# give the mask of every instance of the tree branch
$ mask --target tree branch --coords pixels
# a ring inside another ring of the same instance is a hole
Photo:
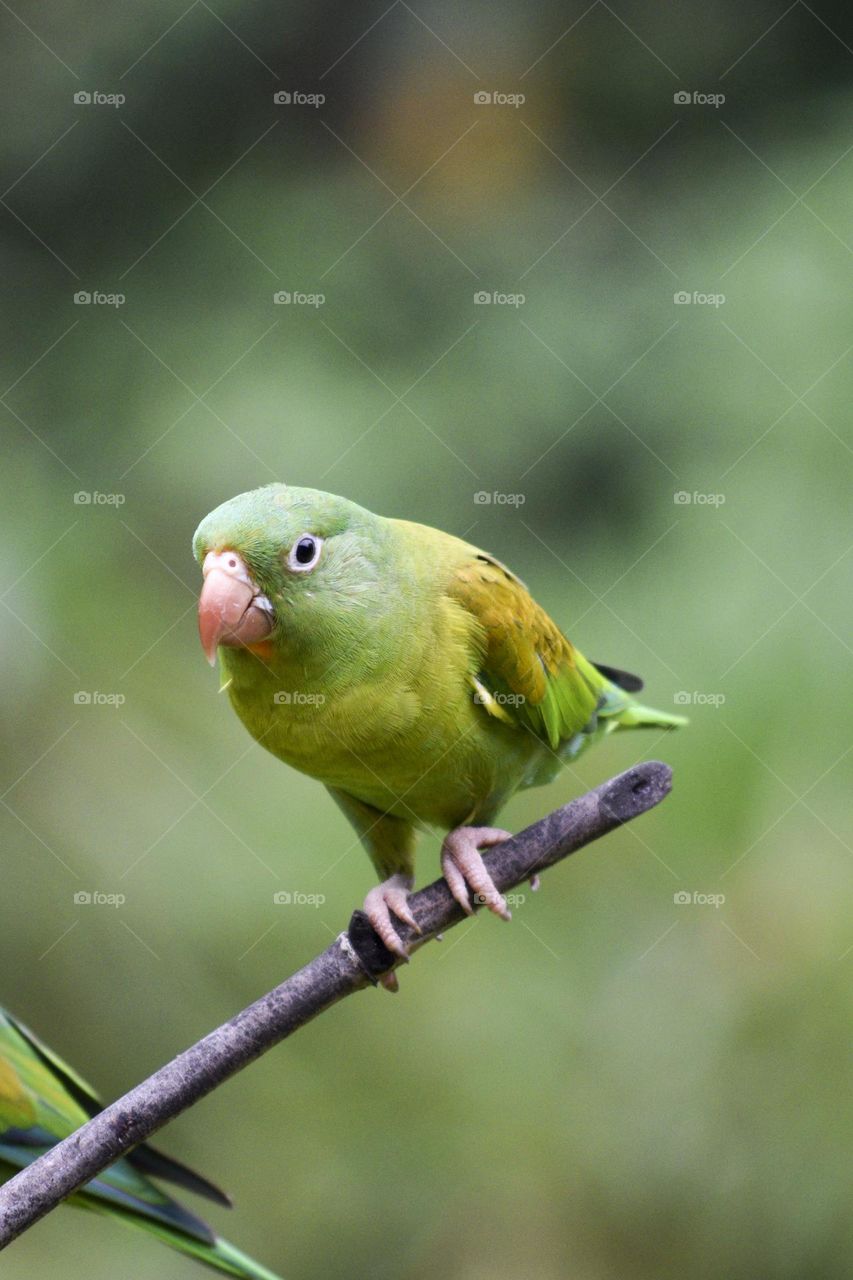
[[[326,950],[284,982],[171,1061],[0,1187],[0,1250],[95,1175],[269,1049],[336,1002],[370,984],[399,963],[377,937],[362,911],[355,911],[348,928]],[[483,855],[497,888],[505,892],[659,803],[671,790],[671,771],[664,763],[646,762],[626,771],[566,805]],[[410,904],[421,931],[420,935],[401,925],[400,934],[413,951],[466,918],[441,878],[411,897]]]

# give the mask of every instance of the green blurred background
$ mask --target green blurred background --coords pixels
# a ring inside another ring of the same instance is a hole
[[[676,790],[663,807],[551,873],[506,929],[489,917],[461,927],[404,973],[399,997],[368,991],[331,1012],[170,1126],[162,1145],[228,1186],[239,1206],[215,1225],[292,1280],[331,1276],[657,1280],[664,1277],[842,1277],[853,1268],[849,1230],[850,847],[843,841],[849,786],[851,375],[853,16],[844,4],[473,4],[154,3],[141,8],[47,1],[2,7],[4,333],[2,354],[4,491],[0,999],[113,1097],[325,947],[373,881],[369,862],[324,791],[252,745],[222,697],[197,645],[192,530],[225,497],[274,479],[339,491],[369,507],[464,534],[510,563],[589,656],[643,673],[650,704],[688,703],[689,731],[612,740],[547,789],[521,795],[503,816],[516,829],[644,755],[672,763]],[[119,1226],[60,1209],[3,1255],[8,1280],[193,1277],[195,1266]],[[322,906],[273,904],[278,890],[324,895]],[[121,907],[74,903],[79,892],[125,895]],[[438,839],[422,847],[420,878],[436,875]],[[122,305],[74,303],[78,292],[125,296]],[[123,105],[73,101],[79,93],[124,94]]]

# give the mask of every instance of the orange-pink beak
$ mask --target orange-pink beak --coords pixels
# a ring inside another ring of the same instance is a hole
[[[198,605],[200,640],[211,667],[215,664],[217,646],[245,647],[259,643],[270,635],[273,627],[273,612],[271,603],[260,591],[252,579],[244,560],[236,551],[226,550],[207,553],[202,568],[204,582]]]

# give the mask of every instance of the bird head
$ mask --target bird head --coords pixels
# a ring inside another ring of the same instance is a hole
[[[213,510],[200,524],[193,538],[193,551],[205,577],[199,601],[199,632],[204,651],[213,666],[219,646],[248,650],[265,659],[283,651],[296,655],[307,648],[327,647],[331,638],[347,632],[368,607],[377,603],[381,552],[385,539],[382,519],[345,499],[316,490],[274,484],[236,496]]]

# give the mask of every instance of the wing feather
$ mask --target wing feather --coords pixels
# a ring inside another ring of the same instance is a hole
[[[531,595],[522,581],[497,559],[472,549],[470,557],[454,568],[447,593],[476,619],[480,667],[471,682],[491,696],[478,696],[487,712],[533,732],[554,750],[593,722],[605,681],[580,654]]]

